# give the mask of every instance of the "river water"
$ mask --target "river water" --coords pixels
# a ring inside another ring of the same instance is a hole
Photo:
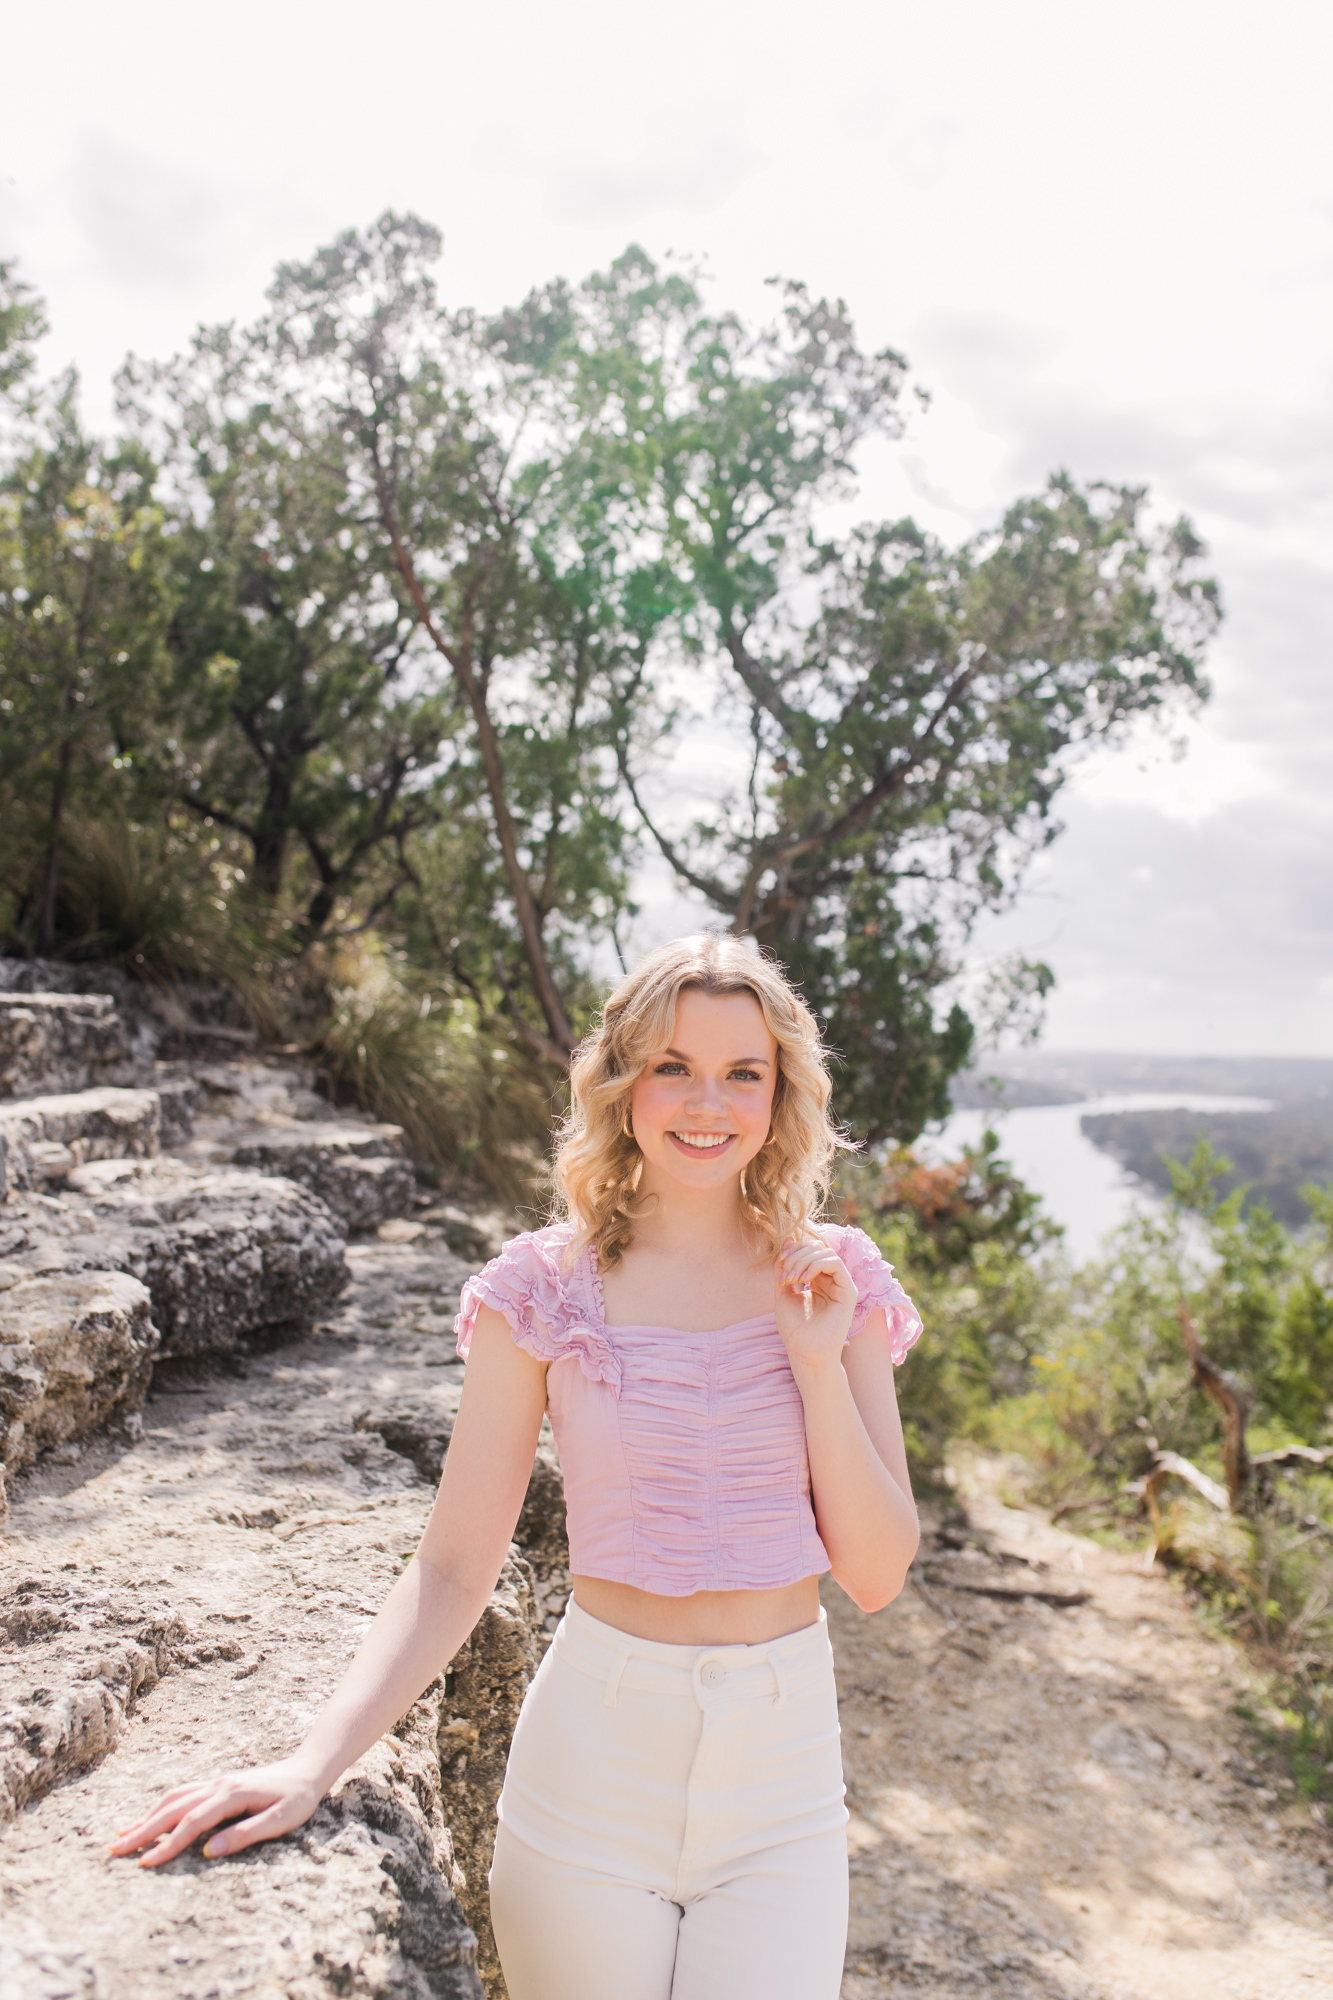
[[[1106,1234],[1125,1220],[1134,1204],[1156,1202],[1157,1191],[1124,1172],[1111,1155],[1082,1135],[1080,1120],[1091,1113],[1162,1109],[1231,1112],[1261,1111],[1271,1108],[1265,1099],[1235,1096],[1137,1093],[1104,1096],[1069,1104],[1034,1106],[1002,1111],[962,1110],[951,1115],[940,1132],[921,1139],[916,1150],[934,1161],[957,1157],[965,1144],[976,1145],[988,1125],[998,1133],[1002,1152],[1020,1178],[1041,1195],[1052,1218],[1064,1225],[1066,1250],[1077,1263],[1096,1255]]]

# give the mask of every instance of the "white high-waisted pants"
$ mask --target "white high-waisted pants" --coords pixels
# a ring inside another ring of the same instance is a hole
[[[847,1923],[846,1817],[832,1657],[824,1621],[764,1646],[682,1647],[639,1640],[597,1621],[572,1602],[524,1701],[510,1753],[490,1881],[492,1921],[511,2000],[838,2000]]]

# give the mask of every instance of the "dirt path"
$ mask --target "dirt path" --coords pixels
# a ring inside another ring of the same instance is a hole
[[[1204,1634],[1173,1583],[1027,1514],[1004,1509],[982,1483],[967,1494],[968,1526],[932,1525],[919,1584],[871,1620],[828,1591],[842,1689],[853,1859],[853,1917],[844,2000],[1195,2000],[1276,2000],[1333,1993],[1333,1839],[1264,1765],[1231,1705],[1246,1683],[1243,1662]],[[224,1870],[189,1855],[155,1876],[109,1861],[102,1843],[111,1829],[174,1775],[272,1753],[316,1707],[420,1527],[431,1495],[408,1451],[429,1458],[432,1413],[444,1422],[459,1392],[447,1331],[464,1265],[431,1234],[414,1244],[353,1246],[353,1290],[311,1341],[254,1356],[242,1371],[160,1381],[138,1446],[102,1441],[73,1463],[48,1462],[17,1491],[4,1572],[64,1589],[168,1604],[198,1640],[191,1662],[143,1696],[113,1754],[60,1785],[0,1832],[0,1990],[5,1991],[3,1935],[40,1934],[42,1977],[13,1991],[109,2000],[326,2000],[330,1993],[445,1991],[383,1976],[376,1953],[401,1919],[366,1888],[382,1875],[354,1846],[365,1830],[331,1821],[318,1841],[277,1843]],[[40,1643],[9,1656],[17,1693],[30,1702],[60,1689],[33,1688]]]
[[[933,1527],[922,1556],[923,1579],[885,1612],[865,1620],[834,1590],[826,1595],[839,1669],[851,1825],[852,1922],[844,2000],[959,2000],[972,1992],[1023,2000],[1282,2000],[1333,1993],[1333,1839],[1260,1753],[1231,1705],[1246,1686],[1244,1664],[1228,1647],[1206,1637],[1173,1581],[998,1501],[981,1477],[967,1494],[967,1526]]]

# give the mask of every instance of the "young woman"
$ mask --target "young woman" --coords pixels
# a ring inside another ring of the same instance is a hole
[[[114,1844],[155,1867],[225,1820],[203,1852],[228,1855],[302,1824],[334,1780],[412,1704],[471,1631],[494,1585],[523,1501],[542,1417],[549,1408],[566,1482],[573,1597],[522,1708],[509,1759],[490,1883],[493,1924],[511,2000],[837,2000],[846,1938],[847,1874],[836,1696],[817,1576],[828,1569],[863,1611],[878,1610],[899,1592],[918,1542],[892,1377],[921,1323],[875,1247],[859,1230],[817,1224],[817,1207],[836,1143],[816,1022],[779,971],[737,940],[703,934],[655,950],[616,989],[572,1067],[572,1108],[555,1160],[566,1220],[515,1239],[464,1288],[457,1329],[467,1377],[439,1493],[416,1557],[396,1584],[341,1685],[296,1753],[264,1768],[179,1788]]]

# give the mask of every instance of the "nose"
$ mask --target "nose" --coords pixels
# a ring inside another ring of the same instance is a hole
[[[725,1109],[725,1097],[720,1081],[716,1078],[700,1075],[693,1080],[695,1086],[690,1095],[688,1108],[693,1112],[718,1115]]]

